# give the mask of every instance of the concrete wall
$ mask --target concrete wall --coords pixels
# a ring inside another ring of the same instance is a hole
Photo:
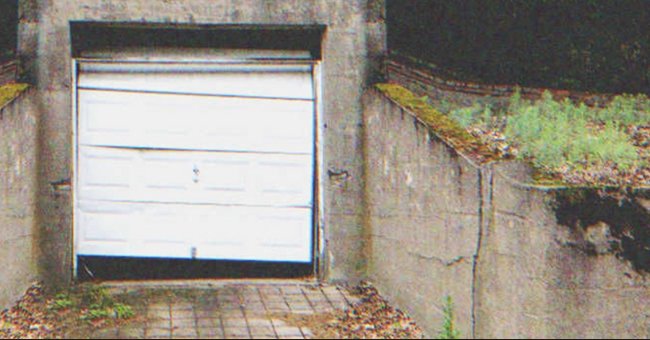
[[[0,310],[10,306],[17,300],[37,277],[36,261],[38,254],[38,249],[36,245],[36,232],[35,228],[37,151],[36,145],[37,129],[37,113],[33,101],[35,92],[29,91],[4,106],[0,105],[0,281],[2,285],[0,289]]]
[[[481,183],[479,169],[437,140],[430,130],[415,117],[373,90],[365,97],[366,110],[364,118],[366,149],[366,197],[370,263],[369,276],[381,292],[407,310],[431,334],[439,323],[445,296],[450,295],[455,303],[459,329],[465,336],[471,332],[473,265],[478,239],[481,203],[479,190]]]
[[[368,276],[384,295],[411,314],[430,336],[436,335],[442,324],[442,308],[445,296],[452,296],[458,329],[463,337],[550,338],[566,337],[650,337],[650,314],[646,311],[650,298],[650,227],[649,190],[641,190],[618,197],[591,189],[543,188],[530,184],[530,168],[517,163],[474,164],[447,146],[409,110],[402,107],[374,89],[365,96],[364,135],[365,146],[367,246],[370,261]]]
[[[325,257],[321,260],[321,275],[331,280],[358,279],[364,269],[365,263],[360,251],[362,239],[362,186],[361,125],[362,121],[361,96],[364,87],[377,69],[385,46],[383,23],[383,0],[334,1],[330,0],[171,0],[21,0],[21,18],[19,30],[19,53],[24,69],[23,77],[35,83],[43,113],[42,128],[39,136],[42,161],[38,178],[40,185],[38,208],[41,224],[42,241],[41,247],[48,256],[42,259],[41,267],[53,285],[68,283],[72,276],[72,200],[69,184],[73,175],[72,132],[71,46],[69,22],[73,20],[116,22],[182,24],[255,24],[326,25],[326,34],[322,42],[323,58],[323,119],[319,122],[322,144],[323,165],[319,170],[323,180],[320,190],[323,196]]]

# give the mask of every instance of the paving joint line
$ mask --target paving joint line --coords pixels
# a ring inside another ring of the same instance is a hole
[[[276,339],[279,339],[279,336],[275,328],[275,326],[272,320],[271,321],[270,313],[267,307],[266,302],[262,293],[259,289],[260,288],[256,288],[258,295],[259,296],[263,306],[264,306],[265,316],[271,325],[274,335]]]
[[[239,308],[244,318],[244,319],[246,326],[247,333],[249,337],[249,338],[253,338],[252,334],[248,320],[248,315],[245,310],[244,306],[246,302],[244,301],[243,290],[239,289],[237,289],[237,295],[239,304]],[[225,329],[224,331],[224,336],[225,334]]]

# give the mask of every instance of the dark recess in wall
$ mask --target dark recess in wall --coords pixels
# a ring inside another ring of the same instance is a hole
[[[6,61],[15,57],[15,51],[17,44],[17,31],[18,9],[18,0],[0,0],[0,63]]]
[[[321,26],[241,25],[172,25],[150,24],[117,23],[71,22],[72,55],[77,58],[84,51],[96,49],[118,49],[126,47],[171,47],[257,49],[309,50],[314,59],[321,59],[321,41],[325,28]]]

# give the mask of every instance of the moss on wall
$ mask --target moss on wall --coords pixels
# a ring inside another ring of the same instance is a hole
[[[29,87],[27,84],[13,83],[11,84],[7,84],[3,86],[0,86],[0,109],[2,107],[16,98]]]
[[[416,96],[410,91],[399,85],[383,83],[375,86],[384,94],[398,104],[410,110],[425,124],[434,130],[438,136],[457,151],[481,163],[499,159],[498,155],[489,150],[488,147],[477,138],[473,136],[462,127],[445,115],[436,110],[427,103],[426,98],[421,98]]]

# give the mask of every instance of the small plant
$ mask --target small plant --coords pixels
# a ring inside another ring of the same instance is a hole
[[[597,118],[604,122],[609,121],[617,121],[623,124],[628,125],[635,124],[642,125],[650,123],[650,98],[642,94],[635,95],[627,94],[615,96],[613,99],[604,109],[599,110]]]
[[[473,124],[479,120],[482,116],[485,110],[478,104],[476,103],[469,107],[453,109],[449,112],[449,116],[453,119],[459,124],[463,127],[467,127]]]
[[[94,305],[89,309],[82,315],[80,317],[81,320],[95,320],[100,319],[107,318],[112,316],[112,310],[108,308],[92,308],[95,307],[99,307]]]
[[[62,293],[58,293],[60,294],[55,295],[55,297],[48,306],[49,309],[56,310],[64,310],[69,308],[73,306],[74,304],[69,295]]]
[[[84,305],[90,306],[109,307],[113,305],[113,300],[109,293],[107,289],[103,287],[95,285],[88,285],[83,288],[81,298]]]
[[[113,307],[113,310],[117,319],[127,319],[133,317],[135,314],[131,306],[120,303],[115,303]]]
[[[438,339],[460,339],[460,332],[455,328],[455,324],[453,312],[453,304],[451,296],[447,296],[445,301],[445,305],[443,308],[443,321],[442,330],[438,334]]]
[[[105,287],[90,285],[84,289],[82,296],[82,300],[88,307],[87,311],[80,317],[83,320],[94,320],[112,317],[112,318],[123,319],[127,319],[131,317],[135,314],[131,306],[121,303],[115,302],[113,298],[106,289]]]

